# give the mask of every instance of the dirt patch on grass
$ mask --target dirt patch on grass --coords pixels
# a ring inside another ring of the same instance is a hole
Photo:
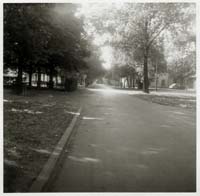
[[[46,161],[69,124],[73,116],[73,112],[77,112],[79,105],[73,97],[64,92],[54,91],[40,91],[32,90],[29,94],[29,96],[17,96],[13,94],[8,90],[4,90],[4,192],[26,192],[41,170]]]
[[[164,105],[178,107],[190,109],[195,109],[196,107],[196,97],[178,96],[166,96],[160,95],[142,94],[135,95],[134,96],[139,98],[150,102],[159,104]]]

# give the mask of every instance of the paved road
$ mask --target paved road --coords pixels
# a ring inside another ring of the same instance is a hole
[[[195,161],[195,144],[196,140],[195,131],[195,115],[192,111],[179,108],[169,107],[147,102],[139,99],[131,95],[116,93],[102,90],[102,91],[91,89],[82,94],[81,98],[83,107],[83,110],[77,127],[68,152],[55,180],[48,191],[57,192],[141,192],[176,192],[195,191]]]

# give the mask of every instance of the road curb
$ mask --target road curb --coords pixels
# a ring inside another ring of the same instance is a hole
[[[75,125],[79,115],[75,115],[72,120],[70,124],[67,128],[63,135],[59,141],[54,149],[54,150],[38,176],[31,186],[29,190],[29,192],[42,192],[43,189],[47,183],[52,174],[57,162],[58,162],[59,158],[60,157],[67,142]],[[82,108],[79,108],[78,112],[76,113],[81,113]]]

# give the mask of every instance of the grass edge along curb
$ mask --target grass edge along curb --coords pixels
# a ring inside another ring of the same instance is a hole
[[[75,115],[64,133],[54,149],[48,160],[45,164],[38,176],[31,186],[29,190],[29,192],[41,192],[44,186],[45,186],[49,179],[56,164],[60,156],[67,141],[68,140],[71,133],[79,116],[80,115]],[[82,108],[79,108],[78,113],[81,113]]]

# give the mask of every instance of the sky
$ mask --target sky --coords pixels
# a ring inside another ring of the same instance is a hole
[[[112,67],[112,57],[113,59],[112,52],[112,47],[108,45],[104,46],[104,42],[107,40],[111,39],[112,35],[106,33],[102,35],[100,35],[96,33],[93,42],[95,45],[99,46],[101,53],[101,59],[102,59],[104,63],[102,64],[104,68],[109,69]],[[101,16],[105,10],[106,9],[110,6],[111,6],[111,3],[98,3],[98,6],[97,3],[93,4],[83,3],[82,5],[81,3],[81,7],[77,14],[78,15],[83,15],[87,18],[93,17],[94,15],[97,16]],[[92,26],[88,24],[85,28],[86,32],[89,34],[93,31]]]
[[[108,46],[103,46],[105,47],[101,47],[101,51],[102,53],[101,57],[104,62],[103,65],[106,69],[110,69],[112,66],[112,47]]]

